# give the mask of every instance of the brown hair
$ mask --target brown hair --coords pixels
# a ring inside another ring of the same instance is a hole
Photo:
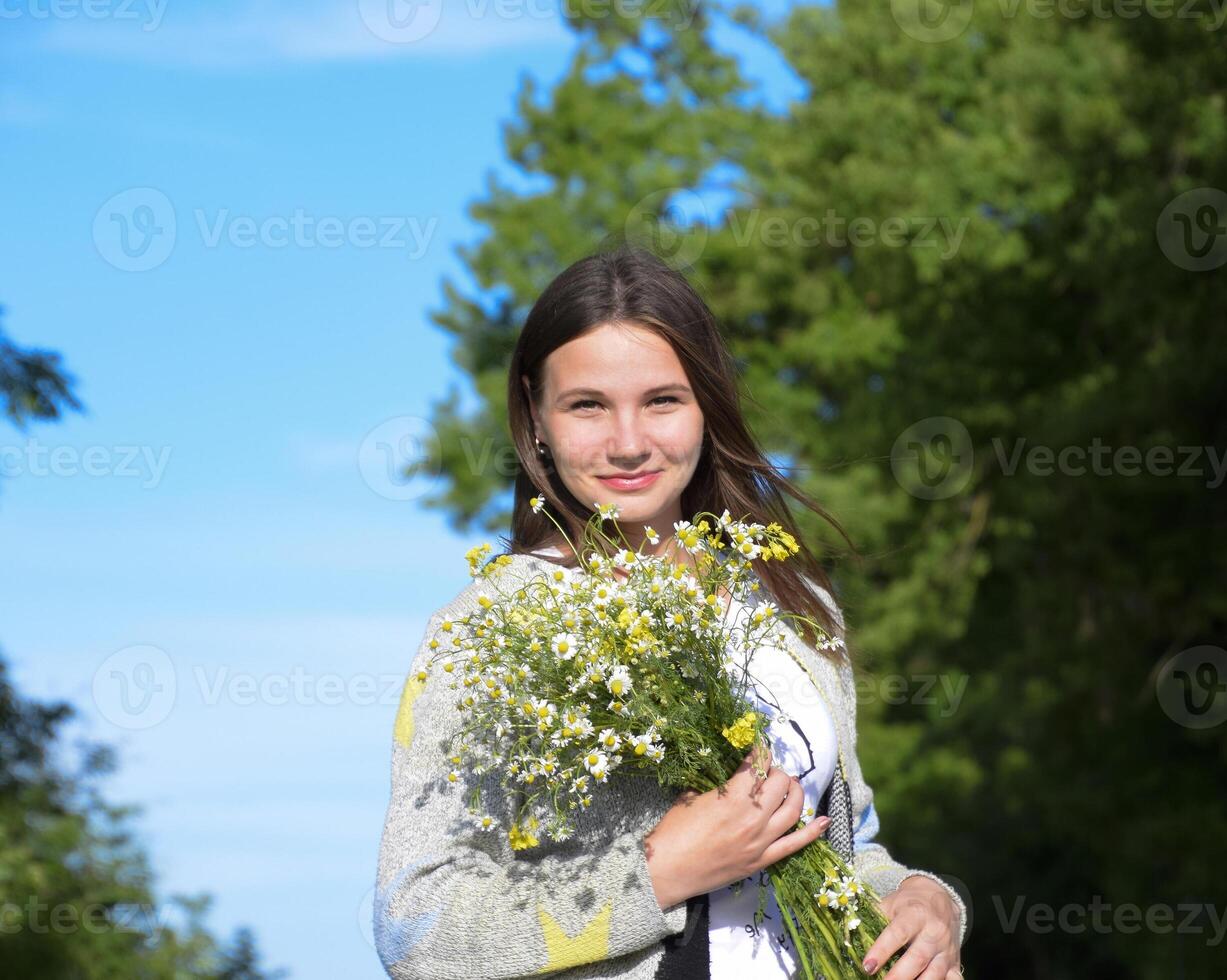
[[[796,538],[800,551],[785,561],[755,562],[754,569],[783,612],[809,616],[834,637],[843,633],[824,601],[809,590],[805,576],[832,592],[828,576],[798,533],[783,494],[787,493],[830,523],[853,550],[852,543],[836,519],[784,477],[765,456],[746,424],[740,407],[736,366],[709,307],[685,277],[651,253],[637,246],[622,244],[574,262],[549,284],[529,312],[514,349],[508,374],[508,423],[520,464],[516,478],[509,554],[529,554],[557,533],[552,521],[533,511],[529,500],[540,492],[552,514],[568,532],[584,527],[594,510],[574,498],[556,472],[551,457],[537,452],[528,395],[521,378],[526,375],[534,400],[540,397],[544,361],[555,349],[601,324],[628,322],[656,331],[672,345],[684,369],[706,422],[701,453],[694,475],[681,496],[681,512],[687,520],[702,510],[720,515],[726,508],[734,519],[766,524],[774,521]],[[824,649],[807,623],[796,620],[797,632],[824,654],[838,660],[841,652]],[[602,521],[601,530],[617,539],[611,520]],[[576,558],[564,549],[564,563],[574,567]]]

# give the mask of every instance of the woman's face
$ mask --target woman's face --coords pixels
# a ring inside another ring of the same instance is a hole
[[[578,501],[586,505],[616,503],[619,508],[618,524],[632,545],[638,547],[647,524],[667,539],[675,521],[682,520],[681,495],[696,469],[702,450],[704,419],[681,363],[669,342],[650,329],[634,324],[603,324],[554,350],[544,362],[540,403],[531,405],[535,435],[548,449],[561,480]],[[623,484],[605,479],[620,473],[655,474],[645,486]]]

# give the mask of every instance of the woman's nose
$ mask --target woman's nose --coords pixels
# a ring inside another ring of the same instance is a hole
[[[620,460],[634,460],[646,455],[648,444],[647,434],[641,421],[637,418],[622,417],[615,420],[608,444],[608,451],[611,459]]]

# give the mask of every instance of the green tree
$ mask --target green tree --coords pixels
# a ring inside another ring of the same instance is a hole
[[[117,766],[113,749],[103,744],[79,744],[80,763],[72,770],[65,759],[61,728],[75,713],[68,703],[42,704],[22,698],[11,683],[6,662],[0,658],[0,896],[0,957],[6,976],[87,979],[204,977],[216,980],[254,980],[285,975],[260,971],[250,931],[239,928],[229,944],[221,945],[202,923],[212,899],[207,895],[173,895],[161,906],[154,895],[154,878],[145,855],[127,824],[138,808],[108,804],[100,792],[100,781]]]
[[[470,212],[489,234],[461,255],[478,288],[469,294],[449,280],[435,322],[457,339],[454,356],[481,402],[464,415],[456,389],[434,405],[435,458],[447,483],[427,504],[444,510],[458,529],[505,530],[512,472],[474,464],[510,453],[503,403],[507,358],[527,309],[553,275],[612,236],[630,233],[689,271],[726,327],[758,437],[850,531],[863,557],[842,556],[823,524],[800,512],[802,530],[830,556],[866,686],[860,702],[863,762],[876,791],[885,842],[908,862],[954,875],[968,887],[975,917],[964,959],[996,977],[1204,977],[1221,956],[1204,913],[1197,933],[1177,928],[1185,913],[1137,929],[1114,917],[1122,906],[1225,905],[1216,869],[1227,865],[1227,800],[1219,790],[1227,726],[1198,729],[1162,709],[1155,684],[1172,654],[1225,636],[1224,559],[1210,532],[1225,525],[1223,496],[1205,452],[1197,475],[1177,475],[1185,447],[1225,447],[1222,271],[1197,265],[1203,242],[1227,246],[1227,210],[1203,207],[1227,187],[1227,52],[1206,3],[1179,16],[1031,16],[1026,5],[949,5],[967,23],[945,40],[907,18],[906,3],[799,6],[778,23],[747,9],[660,7],[653,18],[578,16],[568,21],[580,43],[568,72],[548,94],[524,78],[506,152],[535,189],[519,192],[493,178]],[[713,41],[713,24],[727,15],[777,53],[806,94],[780,109],[763,100]],[[1083,452],[1062,466],[1028,454],[1035,447]],[[1171,236],[1182,222],[1204,231],[1196,249]],[[1143,468],[1119,448],[1168,449]],[[1043,915],[1073,904],[1071,927],[1045,923]],[[1112,449],[1096,473],[1090,453],[1098,444]]]
[[[61,356],[54,351],[19,348],[0,328],[0,396],[7,419],[23,430],[30,419],[57,420],[65,408],[80,410],[82,406],[72,391],[73,378],[60,367]],[[4,308],[0,307],[0,318]]]

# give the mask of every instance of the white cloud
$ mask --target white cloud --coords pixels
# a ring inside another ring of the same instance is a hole
[[[59,21],[46,24],[42,43],[50,50],[172,67],[217,71],[337,62],[466,56],[501,49],[532,45],[569,43],[570,35],[561,22],[553,0],[347,0],[297,5],[246,0],[232,7],[211,6],[188,17],[177,6],[145,18]],[[167,0],[148,0],[152,7]]]

